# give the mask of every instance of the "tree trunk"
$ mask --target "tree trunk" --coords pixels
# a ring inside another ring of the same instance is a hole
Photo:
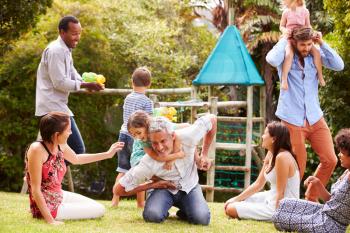
[[[274,96],[276,96],[275,89],[276,83],[278,79],[276,77],[276,71],[272,70],[275,69],[269,65],[266,61],[265,58],[268,52],[272,47],[273,46],[265,46],[262,52],[262,56],[261,60],[263,76],[266,86],[266,122],[269,122],[278,118],[275,116],[275,112],[277,107],[277,98],[275,102],[274,100]]]

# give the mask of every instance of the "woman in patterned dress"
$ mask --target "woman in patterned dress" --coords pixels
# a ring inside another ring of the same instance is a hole
[[[304,184],[307,186],[312,185],[316,187],[320,197],[325,203],[325,205],[304,200],[292,199],[285,199],[280,202],[280,205],[273,217],[273,219],[275,226],[278,230],[304,232],[309,232],[326,233],[330,232],[335,233],[344,233],[350,222],[350,148],[350,129],[342,129],[335,138],[336,146],[340,152],[339,157],[341,165],[346,170],[336,183],[331,186],[331,193],[329,193],[318,178],[311,176],[306,179]]]
[[[105,210],[104,206],[91,199],[75,193],[63,191],[61,187],[62,180],[66,171],[65,159],[74,164],[84,164],[110,158],[125,145],[119,142],[113,144],[107,152],[92,154],[83,154],[77,155],[67,144],[67,140],[71,132],[70,117],[64,113],[56,112],[51,112],[41,118],[40,123],[40,133],[42,137],[42,141],[33,142],[29,147],[26,156],[26,176],[29,190],[30,206],[31,211],[34,218],[43,218],[47,223],[55,225],[62,224],[62,219],[74,219],[95,218],[100,217],[104,214]]]

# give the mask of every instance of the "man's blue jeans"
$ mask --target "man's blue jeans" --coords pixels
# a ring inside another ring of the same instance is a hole
[[[81,154],[85,153],[85,146],[82,137],[78,128],[73,117],[72,116],[70,117],[71,123],[71,129],[72,133],[69,137],[67,141],[67,143],[72,150],[77,154]]]
[[[177,214],[181,219],[187,220],[190,223],[195,224],[208,225],[210,221],[210,212],[207,204],[204,198],[199,184],[188,193],[180,191],[174,195],[166,189],[155,189],[150,195],[146,201],[146,204],[143,213],[143,217],[145,221],[159,223],[164,221],[168,216],[168,210],[173,206],[180,208]]]

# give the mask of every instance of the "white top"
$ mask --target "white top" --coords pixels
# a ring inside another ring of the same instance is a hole
[[[265,171],[264,174],[266,181],[270,183],[271,189],[267,191],[259,192],[256,193],[251,196],[243,201],[233,203],[237,211],[239,218],[244,219],[251,219],[267,221],[271,221],[276,209],[276,198],[277,194],[276,187],[276,172],[274,167],[267,175]],[[296,162],[293,157],[295,165],[295,172],[293,176],[288,179],[286,185],[284,194],[284,198],[299,198],[299,189],[300,181],[299,170]]]
[[[194,158],[195,149],[200,140],[212,129],[211,117],[209,114],[198,119],[194,124],[189,127],[177,130],[176,129],[176,134],[179,138],[181,142],[183,152],[185,153],[185,157],[182,159],[177,159],[174,164],[171,170],[166,170],[163,168],[164,162],[160,162],[153,159],[147,154],[143,157],[138,165],[132,168],[123,176],[119,182],[125,189],[127,191],[133,190],[135,188],[140,184],[151,179],[154,175],[164,180],[172,181],[177,186],[177,190],[168,190],[174,194],[175,194],[180,190],[184,191],[188,194],[198,183],[198,178],[197,167]]]
[[[296,162],[294,158],[293,159],[293,160],[295,164],[295,172],[293,176],[289,178],[288,178],[284,193],[284,198],[299,198],[300,194],[300,190],[299,185],[300,187],[300,176],[298,167]],[[268,201],[269,204],[275,205],[277,191],[276,190],[276,181],[277,177],[276,175],[275,166],[270,172],[266,174],[266,171],[264,174],[265,178],[270,184],[270,195],[267,201]]]
[[[79,90],[82,82],[81,76],[78,73],[74,67],[71,51],[59,35],[58,39],[50,43],[44,51],[37,71],[36,96],[36,103],[35,116],[42,116],[52,111],[60,111],[73,116],[73,114],[68,107],[68,97],[70,92],[73,91]]]

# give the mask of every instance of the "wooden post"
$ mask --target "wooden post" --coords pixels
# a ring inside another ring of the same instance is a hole
[[[212,143],[209,149],[208,154],[209,159],[213,160],[212,161],[212,164],[211,168],[207,171],[207,185],[213,187],[214,187],[215,181],[215,165],[216,145],[216,135],[215,135]],[[209,101],[210,101],[210,112],[215,115],[218,113],[217,108],[218,97],[211,97]],[[206,193],[206,200],[209,202],[213,202],[214,200],[214,189],[210,190],[207,190]]]
[[[158,100],[157,95],[153,94],[150,94],[150,99],[151,99],[153,103],[153,107],[156,108],[160,107]]]
[[[26,177],[24,177],[23,180],[22,189],[21,187],[21,192],[19,193],[23,194],[26,194],[28,190],[28,185],[26,179]]]
[[[193,106],[191,108],[191,116],[190,123],[193,124],[196,119],[197,112],[197,108]],[[191,100],[197,100],[197,87],[195,86],[191,86]]]
[[[208,86],[208,103],[210,100],[212,96],[213,98],[213,94],[214,88],[213,86]]]
[[[249,168],[251,168],[252,147],[252,138],[253,124],[252,120],[253,116],[253,86],[248,86],[247,89],[247,114],[246,133],[246,151],[245,166]],[[251,169],[248,170],[250,171],[245,172],[244,188],[246,189],[250,184],[251,173]]]
[[[261,86],[260,89],[260,111],[259,109],[260,117],[264,119],[263,120],[260,124],[260,135],[262,136],[264,132],[266,124],[266,90],[265,86]]]
[[[72,176],[71,171],[71,170],[70,166],[67,166],[67,171],[66,175],[67,173],[68,184],[68,188],[70,192],[74,192],[74,185]]]
[[[224,3],[225,9],[227,13],[228,25],[234,25],[235,17],[235,11],[234,4],[233,0],[225,0]]]

